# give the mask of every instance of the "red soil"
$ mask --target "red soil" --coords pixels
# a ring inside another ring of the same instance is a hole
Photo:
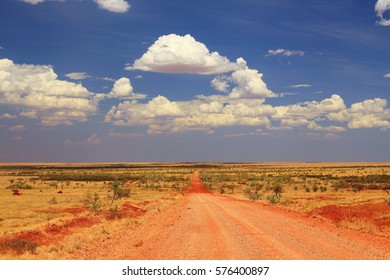
[[[70,220],[60,225],[52,224],[47,225],[44,229],[40,230],[31,230],[19,232],[8,236],[0,237],[0,247],[6,249],[6,244],[11,241],[24,240],[28,241],[35,242],[39,245],[48,245],[57,244],[66,236],[71,234],[75,231],[80,228],[89,227],[98,222],[94,217],[90,216],[83,217],[77,217]]]
[[[384,230],[390,230],[390,206],[388,203],[382,202],[384,203],[368,204],[349,206],[340,206],[330,205],[322,207],[316,209],[311,212],[313,214],[317,214],[337,223],[343,221],[369,221],[378,227]]]
[[[120,211],[119,211],[123,218],[124,217],[138,217],[144,215],[146,212],[147,211],[143,209],[130,204],[126,202],[125,202],[120,209]]]
[[[211,193],[203,184],[199,177],[199,173],[197,170],[193,175],[191,179],[191,186],[189,190],[189,193]]]

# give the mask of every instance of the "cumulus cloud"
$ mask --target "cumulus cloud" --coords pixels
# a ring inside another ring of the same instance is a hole
[[[341,126],[335,126],[333,125],[325,127],[320,125],[316,122],[314,121],[310,121],[307,127],[312,130],[322,131],[333,132],[341,132],[346,131],[346,128],[345,128]]]
[[[1,119],[12,119],[17,118],[17,116],[12,114],[6,113],[2,114],[0,116]]]
[[[388,73],[383,76],[386,78],[390,78],[390,73]]]
[[[134,62],[132,66],[127,66],[125,70],[133,70],[135,69],[145,71],[165,73],[181,73],[204,74],[219,74],[236,70],[240,67],[237,63],[230,62],[228,58],[222,56],[217,52],[210,52],[206,46],[202,43],[197,41],[189,34],[182,36],[174,34],[162,36],[148,48],[147,52]]]
[[[280,49],[277,49],[273,50],[268,50],[267,54],[264,56],[273,56],[280,55],[289,57],[290,56],[304,56],[305,54],[305,52],[301,50],[292,50]]]
[[[126,99],[142,99],[146,98],[146,94],[137,94],[133,92],[133,88],[129,79],[124,77],[123,77],[115,81],[115,82],[111,91],[108,95],[107,97],[109,98]]]
[[[285,121],[289,119],[291,120],[298,121],[298,120],[305,123],[309,120],[327,114],[340,111],[345,109],[346,107],[342,98],[338,94],[334,94],[329,98],[327,98],[319,102],[315,101],[309,101],[302,104],[295,104],[284,106],[279,106],[275,107],[277,114],[273,117],[276,119],[280,119]]]
[[[264,100],[233,100],[229,102],[223,102],[215,100],[196,99],[188,101],[176,102],[171,101],[161,95],[144,104],[133,101],[127,101],[113,107],[106,116],[105,121],[117,125],[144,126],[148,126],[148,133],[155,134],[165,132],[204,131],[211,131],[212,128],[238,125],[239,126],[268,126],[270,122],[266,115],[271,115],[274,111],[271,105],[263,104]]]
[[[139,103],[136,101],[126,101],[122,103],[117,106],[113,106],[106,116],[105,121],[108,122],[118,120],[117,124],[138,125],[149,125],[153,123],[155,119],[162,118],[167,118],[184,115],[184,113],[180,107],[178,106],[176,102],[173,102],[162,96],[158,96],[144,104]]]
[[[127,1],[123,0],[94,0],[94,2],[98,4],[99,8],[112,12],[117,13],[126,13],[131,7],[131,6]]]
[[[242,57],[237,60],[238,69],[232,72],[230,76],[224,75],[220,75],[215,78],[211,81],[211,86],[218,91],[228,93],[228,97],[231,99],[242,99],[265,98],[276,97],[277,95],[267,88],[266,83],[262,79],[263,74],[259,73],[258,70],[248,68],[246,62]],[[230,92],[228,90],[231,85],[233,88]]]
[[[89,75],[85,72],[72,72],[70,73],[65,74],[66,77],[73,80],[81,80],[86,79],[92,76]]]
[[[379,98],[375,98],[352,104],[350,108],[346,108],[337,112],[330,113],[328,116],[329,120],[341,122],[348,122],[348,127],[353,129],[364,128],[372,128],[377,127],[386,130],[390,128],[390,109],[387,108],[387,100]]]
[[[53,70],[51,66],[39,65],[15,64],[10,59],[0,59],[0,105],[8,105],[23,110],[25,116],[33,118],[39,118],[44,125],[53,125],[64,124],[69,125],[75,122],[79,122],[86,121],[88,117],[96,112],[97,102],[94,98],[93,94],[81,85],[66,81],[59,80],[57,75]]]
[[[228,89],[230,86],[228,82],[229,78],[227,76],[223,75],[220,75],[216,77],[211,81],[211,86],[216,90],[222,92],[228,92]]]
[[[267,86],[262,79],[263,74],[259,73],[256,69],[249,69],[246,65],[244,68],[234,71],[231,76],[231,81],[236,85],[229,94],[229,97],[234,98],[257,98],[276,97],[277,95],[267,88]]]
[[[390,19],[385,19],[384,16],[385,12],[389,11],[390,9],[390,0],[378,0],[375,6],[375,10],[377,14],[377,15],[380,19],[378,22],[378,24],[385,26],[390,26]]]

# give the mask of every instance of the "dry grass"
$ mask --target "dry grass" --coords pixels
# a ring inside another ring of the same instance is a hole
[[[115,167],[103,169],[99,166],[95,169],[79,167],[75,169],[41,168],[34,167],[30,168],[15,166],[0,169],[0,237],[0,259],[64,259],[78,250],[94,239],[105,234],[110,234],[143,219],[143,213],[154,213],[162,210],[181,198],[184,190],[188,188],[190,175],[194,171],[190,168],[173,168],[169,165],[165,168],[160,168],[145,166],[138,168],[131,168]],[[103,177],[112,178],[118,176],[141,178],[137,180],[121,180],[120,189],[129,189],[129,197],[118,199],[113,199],[113,181],[99,180]],[[99,212],[94,212],[85,204],[88,194],[98,195],[101,206]],[[32,189],[19,189],[20,195],[13,195],[15,182],[31,185]],[[64,180],[57,181],[50,178],[53,174],[57,176],[64,176]],[[110,208],[116,210],[118,214],[108,219]],[[132,210],[129,205],[135,209],[140,209],[140,213],[126,212]],[[79,179],[85,177],[92,180],[84,181]],[[73,180],[65,180],[67,176]],[[95,175],[98,180],[93,181]],[[128,207],[122,209],[123,204]]]
[[[262,163],[264,164],[227,165],[220,167],[203,170],[204,184],[217,194],[229,195],[238,199],[250,199],[247,195],[248,189],[256,182],[262,186],[259,192],[262,198],[258,203],[266,204],[271,203],[267,198],[273,195],[273,187],[280,184],[283,189],[281,199],[277,204],[282,207],[286,207],[304,213],[316,213],[320,210],[329,206],[341,207],[343,211],[351,211],[355,215],[364,215],[366,206],[373,210],[378,209],[372,217],[348,219],[341,221],[336,221],[331,212],[326,212],[326,217],[340,226],[351,229],[390,236],[390,219],[389,215],[390,203],[388,211],[384,205],[390,198],[389,194],[390,180],[390,163]],[[336,191],[338,185],[343,186]]]

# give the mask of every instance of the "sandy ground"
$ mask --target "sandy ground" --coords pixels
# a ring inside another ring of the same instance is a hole
[[[131,228],[126,229],[90,244],[71,257],[77,259],[203,259],[211,260],[226,259],[282,259],[286,260],[297,259],[307,260],[312,259],[390,259],[390,238],[339,228],[324,219],[308,216],[269,205],[263,205],[255,202],[236,200],[231,197],[209,194],[199,179],[198,174],[194,172],[190,193],[172,207],[162,212],[150,216],[141,223]]]

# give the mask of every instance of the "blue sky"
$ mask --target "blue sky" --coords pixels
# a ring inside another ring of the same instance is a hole
[[[152,161],[390,161],[390,110],[388,102],[390,90],[390,0],[369,1],[347,0],[282,0],[272,1],[232,0],[228,1],[96,0],[5,0],[0,2],[0,162],[36,161],[41,162]]]

